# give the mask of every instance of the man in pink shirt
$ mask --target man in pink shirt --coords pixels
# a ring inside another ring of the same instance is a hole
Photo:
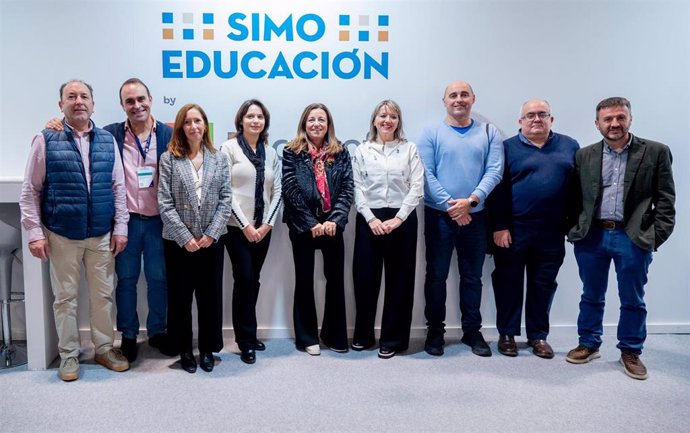
[[[167,290],[165,260],[163,252],[162,223],[159,213],[157,196],[158,188],[158,162],[161,154],[166,150],[172,134],[172,128],[154,119],[151,113],[152,97],[147,86],[138,77],[125,80],[120,89],[120,104],[127,117],[126,121],[108,125],[103,128],[112,133],[117,142],[124,166],[127,209],[129,213],[129,242],[122,254],[117,257],[115,267],[117,278],[116,294],[117,316],[117,328],[122,334],[122,352],[131,363],[137,358],[137,337],[140,326],[137,310],[137,284],[141,271],[142,255],[147,286],[148,315],[145,319],[149,345],[158,348],[164,355],[177,355],[168,342],[166,331],[167,325]]]
[[[129,363],[119,350],[113,348],[114,330],[111,316],[114,279],[114,257],[123,251],[127,244],[127,225],[129,218],[125,201],[124,175],[120,156],[113,135],[95,126],[91,120],[94,107],[92,87],[81,80],[71,80],[61,86],[59,106],[64,115],[63,131],[45,130],[34,138],[27,165],[20,200],[22,223],[29,236],[29,250],[34,257],[50,261],[51,284],[55,299],[53,307],[58,338],[58,347],[61,360],[58,375],[63,381],[73,381],[79,378],[79,355],[81,347],[77,322],[77,303],[80,281],[81,265],[84,265],[88,289],[92,340],[95,347],[95,362],[117,372],[129,370]]]

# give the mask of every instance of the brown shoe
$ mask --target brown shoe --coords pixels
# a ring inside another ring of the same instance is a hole
[[[571,363],[578,364],[582,364],[587,363],[595,359],[600,358],[600,353],[598,349],[591,349],[581,345],[578,345],[577,347],[569,351],[566,357],[566,360]]]
[[[129,363],[125,357],[119,349],[110,349],[109,351],[103,354],[95,354],[94,361],[99,364],[100,364],[109,369],[118,372],[122,372],[128,370],[130,367]]]
[[[518,351],[514,336],[500,335],[497,343],[498,351],[505,356],[514,357],[518,355]]]
[[[640,359],[638,354],[628,351],[621,351],[621,355],[620,362],[624,367],[624,371],[629,377],[640,380],[644,380],[648,378],[647,370],[645,366]]]
[[[554,357],[554,352],[551,346],[546,340],[542,339],[536,340],[528,340],[528,346],[532,347],[534,354],[540,358],[551,359]]]

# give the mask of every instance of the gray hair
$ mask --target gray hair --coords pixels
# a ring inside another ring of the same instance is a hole
[[[534,101],[538,101],[542,102],[548,106],[549,112],[551,112],[551,108],[550,103],[546,100],[536,98],[538,99],[530,99],[522,103],[521,108],[520,106],[519,117],[517,118],[522,118],[522,112],[525,106],[529,103]]]

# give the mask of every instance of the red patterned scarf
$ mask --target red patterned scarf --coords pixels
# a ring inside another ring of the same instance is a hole
[[[326,152],[326,146],[324,145],[318,148],[309,143],[309,153],[312,163],[312,167],[315,175],[317,188],[320,194],[324,213],[331,211],[331,199],[327,181],[326,173],[325,169],[327,165],[332,165],[335,158]]]

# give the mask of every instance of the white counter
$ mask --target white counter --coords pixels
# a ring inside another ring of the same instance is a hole
[[[50,284],[48,263],[40,260],[28,253],[26,233],[22,229],[23,265],[23,282],[25,298],[26,329],[28,365],[29,370],[37,370],[46,369],[58,355],[57,344],[57,336],[54,323],[52,310],[53,296]],[[22,182],[21,178],[0,177],[0,203],[18,203]]]

